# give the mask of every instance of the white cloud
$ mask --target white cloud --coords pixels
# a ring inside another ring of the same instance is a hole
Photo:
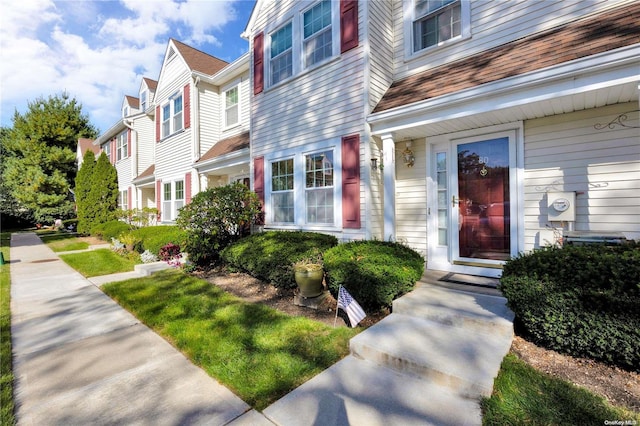
[[[123,0],[119,3],[96,1],[54,2],[50,0],[0,0],[0,94],[2,106],[2,125],[9,125],[15,107],[24,112],[28,101],[66,91],[80,101],[94,123],[104,131],[118,120],[123,95],[127,94],[136,95],[143,75],[157,80],[168,37],[174,37],[197,47],[203,44],[222,45],[212,33],[236,17],[233,1],[153,1]]]

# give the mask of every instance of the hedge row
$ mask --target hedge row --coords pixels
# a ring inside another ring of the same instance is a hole
[[[183,248],[186,237],[185,231],[180,230],[177,226],[171,225],[153,226],[137,228],[122,221],[116,220],[97,225],[92,228],[92,235],[96,236],[107,242],[111,242],[112,238],[118,239],[122,239],[127,235],[131,235],[136,242],[135,249],[140,252],[148,250],[154,254],[158,255],[162,247],[169,243],[176,244]]]
[[[257,278],[271,283],[278,288],[296,288],[292,264],[304,258],[312,255],[314,251],[320,251],[321,253],[338,244],[336,237],[325,234],[309,232],[268,231],[261,233],[257,233],[242,239],[224,249],[221,253],[221,258],[228,264],[245,271]]]
[[[640,247],[634,243],[612,248],[600,245],[584,246],[566,246],[562,248],[546,248],[512,259],[506,263],[500,283],[500,289],[508,300],[508,305],[516,315],[518,325],[537,343],[549,348],[576,356],[592,358],[640,372]]]
[[[296,288],[292,264],[300,260],[314,257],[318,252],[322,254],[327,284],[335,298],[340,285],[344,286],[366,311],[373,312],[390,306],[394,299],[411,290],[424,272],[424,259],[416,252],[402,244],[379,241],[357,241],[338,245],[336,237],[323,234],[308,232],[269,231],[244,238],[221,251],[221,257],[227,264],[240,269],[279,288]]]
[[[339,286],[343,285],[365,310],[374,311],[391,306],[393,300],[412,290],[415,284],[423,275],[425,263],[423,257],[413,250],[403,244],[381,241],[356,241],[342,244],[327,251],[324,255],[324,262],[327,275],[327,283],[333,295],[337,295]]]

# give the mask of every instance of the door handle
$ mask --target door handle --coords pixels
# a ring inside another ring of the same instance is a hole
[[[458,206],[461,201],[459,198],[454,195],[452,197],[452,207],[456,207],[457,204]]]

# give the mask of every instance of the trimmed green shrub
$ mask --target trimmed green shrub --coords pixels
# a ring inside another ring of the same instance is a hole
[[[505,265],[499,288],[507,298],[509,307],[515,312],[518,327],[536,343],[554,350],[575,356],[591,358],[640,372],[640,246],[632,243],[619,246],[590,245],[586,246],[566,246],[562,248],[545,248],[521,255],[508,261]]]
[[[288,231],[270,231],[251,235],[242,239],[226,248],[221,253],[221,258],[230,265],[245,271],[257,278],[269,282],[276,287],[288,289],[296,287],[292,264],[304,258],[311,256],[317,251],[323,252],[339,243],[337,238],[330,235],[312,232]]]
[[[186,238],[186,233],[174,225],[164,225],[160,226],[153,226],[140,228],[131,232],[142,241],[142,245],[143,251],[148,250],[153,254],[158,255],[161,247],[165,246],[166,244],[171,243],[181,246],[183,246]]]
[[[356,241],[348,243],[341,244],[325,252],[323,257],[327,278],[327,283],[333,295],[337,296],[339,285],[343,285],[365,310],[372,312],[391,306],[392,301],[398,297],[412,290],[415,284],[421,277],[424,271],[424,260],[421,255],[405,245],[398,243],[379,241]]]
[[[116,220],[115,220],[95,225],[91,228],[91,234],[105,241],[110,242],[112,238],[118,238],[121,234],[131,232],[131,226],[123,222]]]
[[[242,183],[234,183],[226,186],[211,188],[197,194],[189,204],[181,208],[176,222],[178,227],[186,232],[187,237],[183,248],[189,255],[189,260],[201,265],[219,261],[219,252],[230,244],[249,234],[251,226],[258,219],[260,212],[260,202],[257,195]]]

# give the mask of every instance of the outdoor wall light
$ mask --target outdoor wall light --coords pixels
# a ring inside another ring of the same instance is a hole
[[[414,165],[415,161],[415,157],[413,152],[410,148],[411,146],[411,142],[407,142],[406,145],[405,149],[402,153],[403,160],[406,166],[410,168]]]
[[[378,159],[374,157],[372,157],[371,160],[371,169],[374,170],[378,170]]]

